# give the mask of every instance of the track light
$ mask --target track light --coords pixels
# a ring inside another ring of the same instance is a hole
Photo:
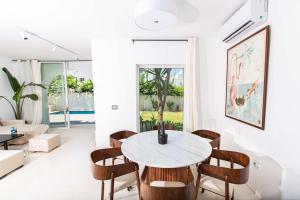
[[[54,45],[51,49],[52,52],[55,52],[57,49],[56,45],[55,47]]]
[[[79,54],[78,53],[73,51],[58,44],[54,42],[49,40],[46,38],[42,37],[39,35],[33,32],[27,30],[20,27],[17,27],[18,31],[19,30],[20,35],[24,41],[29,39],[28,36],[32,36],[33,37],[41,40],[51,45],[51,51],[55,52],[58,49],[65,51],[73,55],[77,61],[79,58],[78,59]]]
[[[24,40],[28,40],[28,36],[27,33],[21,30],[20,29],[19,33],[22,39]]]

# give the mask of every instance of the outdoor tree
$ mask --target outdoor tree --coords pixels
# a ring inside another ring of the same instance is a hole
[[[163,120],[163,114],[166,102],[167,97],[169,94],[172,83],[170,79],[171,68],[155,68],[153,69],[146,69],[145,68],[144,73],[140,79],[140,87],[143,92],[144,93],[151,96],[152,95],[156,95],[157,97],[158,109],[158,120]]]

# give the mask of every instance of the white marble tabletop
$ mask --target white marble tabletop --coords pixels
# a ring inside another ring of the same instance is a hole
[[[158,144],[158,136],[157,131],[152,131],[140,133],[130,137],[124,141],[121,147],[122,153],[130,160],[139,164],[151,167],[162,168],[178,168],[192,165],[199,162],[203,161],[210,156],[212,149],[209,141],[196,135],[191,134],[186,132],[166,130],[166,132],[168,135],[168,143],[164,145]]]

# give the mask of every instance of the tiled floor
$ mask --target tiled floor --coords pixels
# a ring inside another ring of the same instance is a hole
[[[100,183],[92,178],[90,171],[90,166],[89,153],[95,148],[94,135],[94,125],[85,125],[83,126],[77,126],[70,129],[51,129],[49,132],[61,134],[62,140],[62,145],[58,148],[49,153],[30,153],[27,157],[25,166],[13,172],[0,180],[0,199],[3,200],[64,200],[93,200],[100,199]],[[252,192],[245,186],[239,186],[239,188],[235,188],[235,199],[256,199]],[[115,194],[115,199],[126,200],[138,199],[136,187],[131,191],[123,190]],[[199,195],[198,199],[225,199],[209,192]]]

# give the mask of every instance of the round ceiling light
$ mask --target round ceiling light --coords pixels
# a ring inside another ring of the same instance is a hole
[[[172,26],[176,24],[178,20],[177,15],[178,9],[176,0],[141,0],[137,5],[135,9],[135,22],[137,26],[143,29],[148,30],[161,30]]]

